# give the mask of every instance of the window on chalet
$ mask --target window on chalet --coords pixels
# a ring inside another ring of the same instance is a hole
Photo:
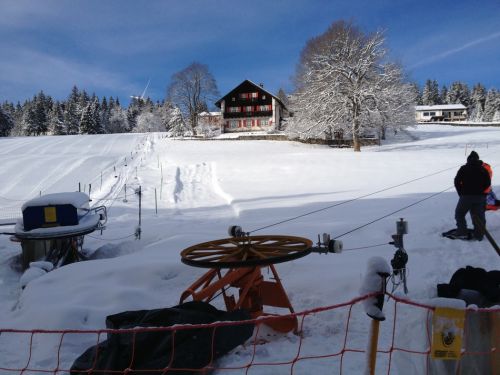
[[[230,121],[231,128],[234,129],[238,127],[238,122],[239,124],[238,120],[234,120]]]
[[[425,112],[424,111],[423,116],[429,116],[429,112]]]
[[[454,112],[454,116],[461,116],[462,114],[462,112]]]
[[[430,112],[430,116],[435,116],[436,114],[436,112]]]
[[[228,107],[228,112],[232,113],[236,113],[241,112],[241,107],[237,106],[231,106],[233,107]]]
[[[259,126],[267,126],[268,124],[268,120],[264,119],[260,119],[259,122]]]
[[[245,121],[245,125],[247,128],[251,128],[252,122],[252,120],[248,119],[246,120]]]
[[[258,98],[258,92],[254,92],[250,93],[241,93],[239,94],[239,98],[243,100],[256,99]]]
[[[246,112],[252,112],[253,110],[253,106],[246,106],[244,107],[245,111]]]
[[[234,97],[232,97],[232,102],[234,102],[236,98]]]
[[[259,111],[271,111],[271,105],[259,105],[258,108]]]

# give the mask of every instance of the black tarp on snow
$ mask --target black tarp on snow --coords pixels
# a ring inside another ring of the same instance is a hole
[[[90,369],[96,371],[91,373],[105,375],[115,374],[130,367],[135,370],[157,370],[169,367],[165,374],[200,374],[200,372],[174,370],[178,369],[199,369],[207,366],[212,358],[213,349],[213,360],[225,354],[251,337],[253,333],[254,324],[239,324],[209,328],[195,329],[170,331],[117,334],[113,333],[108,335],[107,339],[98,345],[89,348],[72,364],[71,375],[87,375]],[[250,319],[249,314],[243,310],[228,312],[219,310],[207,303],[201,302],[189,302],[170,308],[150,310],[130,311],[108,316],[105,321],[108,329],[124,329],[138,327],[164,327],[179,324],[204,324],[220,321],[236,321]],[[156,371],[128,371],[127,374],[155,375],[163,373]],[[131,367],[132,351],[134,359]]]

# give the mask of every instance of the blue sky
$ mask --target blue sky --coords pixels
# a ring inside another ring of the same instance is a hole
[[[341,19],[351,20],[368,33],[383,28],[391,57],[404,65],[411,80],[422,85],[427,78],[436,79],[440,85],[462,80],[471,86],[479,81],[489,88],[500,88],[500,0],[432,0],[411,1],[407,0],[254,0],[250,1],[198,0],[141,1],[137,0],[0,0],[0,101],[23,101],[41,90],[57,99],[66,99],[73,85],[98,95],[119,97],[125,105],[131,96],[141,94],[150,78],[151,82],[147,93],[153,100],[163,100],[171,75],[195,61],[206,64],[216,80],[221,94],[225,94],[246,78],[264,85],[269,91],[276,92],[281,86],[288,92],[293,90],[291,79],[301,51],[307,40],[324,32],[333,21]]]

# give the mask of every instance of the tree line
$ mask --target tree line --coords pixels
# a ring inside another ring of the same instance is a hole
[[[90,95],[84,90],[80,90],[75,85],[66,100],[57,101],[42,91],[23,103],[14,104],[6,101],[0,105],[0,136],[19,136],[94,134],[158,131],[168,131],[175,135],[182,134],[185,126],[182,116],[178,107],[168,101],[153,103],[150,98],[133,98],[126,108],[122,107],[118,98],[108,97],[100,98],[94,94]]]
[[[487,89],[480,83],[475,84],[471,91],[467,84],[459,81],[453,82],[449,87],[442,85],[440,89],[437,80],[427,79],[421,91],[416,84],[415,89],[417,93],[417,105],[461,104],[467,108],[469,121],[476,122],[500,122],[500,92],[494,88]]]

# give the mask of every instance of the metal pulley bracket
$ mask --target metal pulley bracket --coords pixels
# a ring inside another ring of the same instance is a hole
[[[323,232],[322,239],[318,233],[318,242],[316,247],[312,248],[312,252],[323,254],[332,253],[341,253],[343,249],[343,242],[339,240],[331,239],[329,234]]]

